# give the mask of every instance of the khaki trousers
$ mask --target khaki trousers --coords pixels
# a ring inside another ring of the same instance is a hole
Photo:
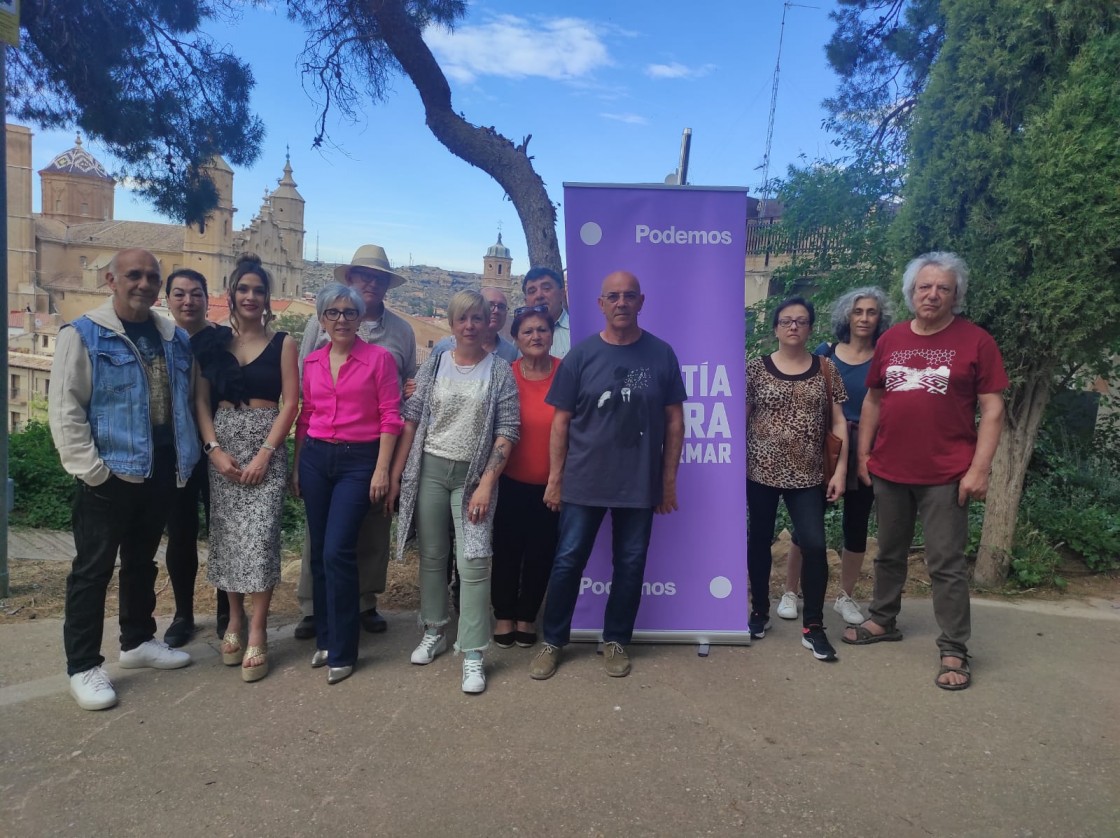
[[[879,552],[874,565],[874,595],[869,609],[871,620],[888,630],[894,626],[901,607],[902,592],[907,577],[908,557],[917,518],[922,521],[925,544],[925,559],[931,580],[934,614],[941,631],[936,643],[943,653],[964,657],[971,634],[968,570],[965,552],[968,535],[968,508],[957,504],[958,483],[939,485],[915,485],[894,483],[875,476],[873,480],[878,516]]]

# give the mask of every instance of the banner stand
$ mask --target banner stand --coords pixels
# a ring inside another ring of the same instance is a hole
[[[610,273],[624,269],[638,277],[645,298],[638,325],[674,346],[685,385],[685,437],[677,485],[679,512],[655,518],[634,642],[697,644],[703,656],[711,645],[749,645],[747,584],[744,263],[746,248],[747,192],[741,188],[564,183],[568,297],[573,344],[602,330],[603,317],[598,305],[601,281]],[[610,547],[611,520],[605,517],[581,584],[572,626],[574,641],[599,642],[611,576]]]

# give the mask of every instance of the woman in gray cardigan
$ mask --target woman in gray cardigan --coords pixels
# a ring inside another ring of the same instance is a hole
[[[456,535],[456,564],[461,582],[460,609],[456,650],[464,653],[462,689],[468,693],[482,693],[485,688],[483,654],[489,642],[491,533],[500,475],[519,436],[520,416],[517,386],[509,363],[485,351],[481,342],[490,312],[479,293],[465,290],[452,297],[447,314],[456,342],[455,349],[431,356],[416,374],[416,390],[403,409],[405,426],[396,449],[391,474],[390,509],[398,498],[397,555],[401,559],[414,514],[420,555],[421,620],[426,630],[411,658],[413,664],[426,665],[447,648],[445,629],[449,619],[446,567],[450,550],[449,522],[453,521]]]

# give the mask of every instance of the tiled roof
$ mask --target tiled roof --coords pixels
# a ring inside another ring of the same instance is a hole
[[[136,247],[157,251],[182,252],[184,245],[184,226],[149,222],[110,220],[68,226],[60,221],[35,216],[35,232],[37,238],[64,242],[70,244],[86,244],[113,250]]]
[[[56,172],[67,174],[75,174],[114,182],[102,164],[93,157],[86,149],[82,147],[80,138],[78,138],[74,147],[58,155],[39,174]]]
[[[8,364],[9,368],[17,367],[44,371],[48,371],[51,369],[53,358],[49,356],[17,352],[8,352]]]

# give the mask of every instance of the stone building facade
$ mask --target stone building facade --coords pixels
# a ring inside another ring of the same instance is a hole
[[[57,313],[67,322],[101,303],[108,292],[103,279],[114,252],[127,247],[144,247],[155,254],[165,275],[180,267],[194,268],[206,276],[213,296],[222,294],[239,253],[255,252],[275,279],[274,297],[297,300],[302,294],[305,201],[297,190],[290,161],[286,160],[277,188],[267,194],[247,227],[234,229],[233,170],[219,157],[207,169],[219,193],[218,205],[203,224],[190,226],[121,220],[114,218],[115,181],[79,141],[39,172],[43,205],[41,213],[32,212],[31,132],[23,126],[7,125],[9,310]]]

